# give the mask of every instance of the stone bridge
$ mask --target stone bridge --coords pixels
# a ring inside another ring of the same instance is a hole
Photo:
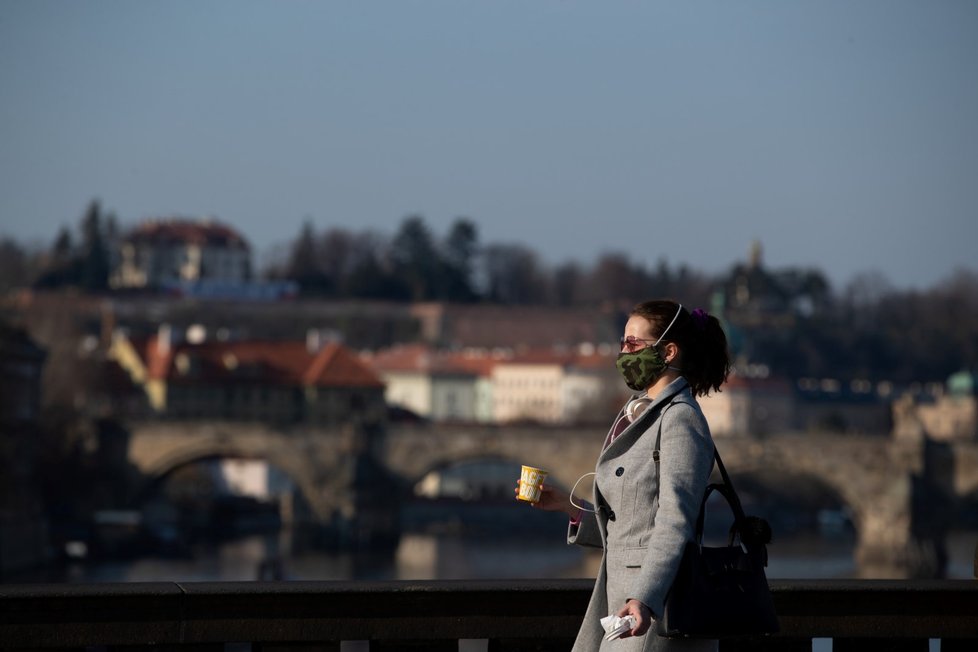
[[[549,469],[553,481],[568,488],[592,468],[606,429],[599,427],[392,425],[385,430],[354,425],[328,430],[300,426],[278,427],[261,424],[218,422],[146,422],[130,427],[129,458],[147,482],[155,482],[180,466],[205,458],[236,457],[264,459],[290,476],[310,507],[315,519],[324,524],[379,518],[366,513],[396,506],[389,492],[394,487],[405,493],[427,473],[467,461],[492,459],[513,461],[515,484],[521,462]],[[831,490],[852,512],[858,536],[856,555],[860,568],[893,568],[916,577],[935,574],[942,564],[943,536],[956,504],[978,498],[978,442],[942,444],[923,438],[909,439],[831,435],[798,434],[766,437],[762,440],[720,437],[716,443],[732,476],[770,474],[817,483]],[[385,486],[383,495],[370,494],[378,481],[378,473],[395,476],[395,484]],[[591,485],[585,481],[577,493],[586,497]]]

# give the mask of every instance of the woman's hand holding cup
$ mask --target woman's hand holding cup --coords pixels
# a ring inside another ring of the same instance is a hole
[[[554,486],[545,484],[546,472],[536,476],[531,472],[540,470],[524,466],[523,473],[514,490],[517,500],[528,502],[534,507],[546,511],[562,511],[574,520],[579,514],[579,510],[570,503],[570,494]],[[526,487],[527,481],[532,481],[539,479],[535,487]],[[527,469],[532,471],[528,474]]]

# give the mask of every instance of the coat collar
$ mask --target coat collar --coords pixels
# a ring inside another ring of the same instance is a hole
[[[654,409],[666,402],[670,401],[683,390],[688,386],[688,382],[683,376],[679,376],[663,389],[658,396],[653,399],[649,409]],[[639,396],[642,394],[637,394],[634,396]]]
[[[628,425],[614,441],[600,453],[599,460],[616,451],[621,451],[626,449],[645,431],[652,420],[640,417]],[[688,389],[688,381],[681,376],[665,387],[659,395],[653,399],[643,415],[647,415],[653,411],[657,411],[665,404],[670,402],[678,395]],[[613,423],[612,430],[619,419],[625,418],[624,414],[625,406],[623,406]],[[638,393],[630,397],[629,402],[639,397],[643,394]]]

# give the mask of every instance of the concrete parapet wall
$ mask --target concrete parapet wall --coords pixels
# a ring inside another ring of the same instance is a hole
[[[142,650],[222,648],[225,643],[251,643],[252,649],[301,650],[389,649],[534,651],[568,650],[585,612],[592,580],[485,581],[178,583],[59,585],[4,585],[0,590],[0,649],[21,651],[138,646]],[[940,639],[943,652],[972,651],[978,646],[978,584],[967,581],[774,581],[770,584],[782,631],[773,636],[757,639],[722,639],[720,650],[811,650],[813,638],[833,638],[837,649],[881,650],[928,649],[928,639]]]

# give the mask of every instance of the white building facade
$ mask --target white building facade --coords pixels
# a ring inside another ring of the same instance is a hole
[[[122,240],[119,253],[119,263],[109,280],[113,288],[160,288],[182,283],[205,281],[244,282],[251,278],[251,248],[240,234],[230,227],[212,220],[169,219],[148,221],[135,228]]]

